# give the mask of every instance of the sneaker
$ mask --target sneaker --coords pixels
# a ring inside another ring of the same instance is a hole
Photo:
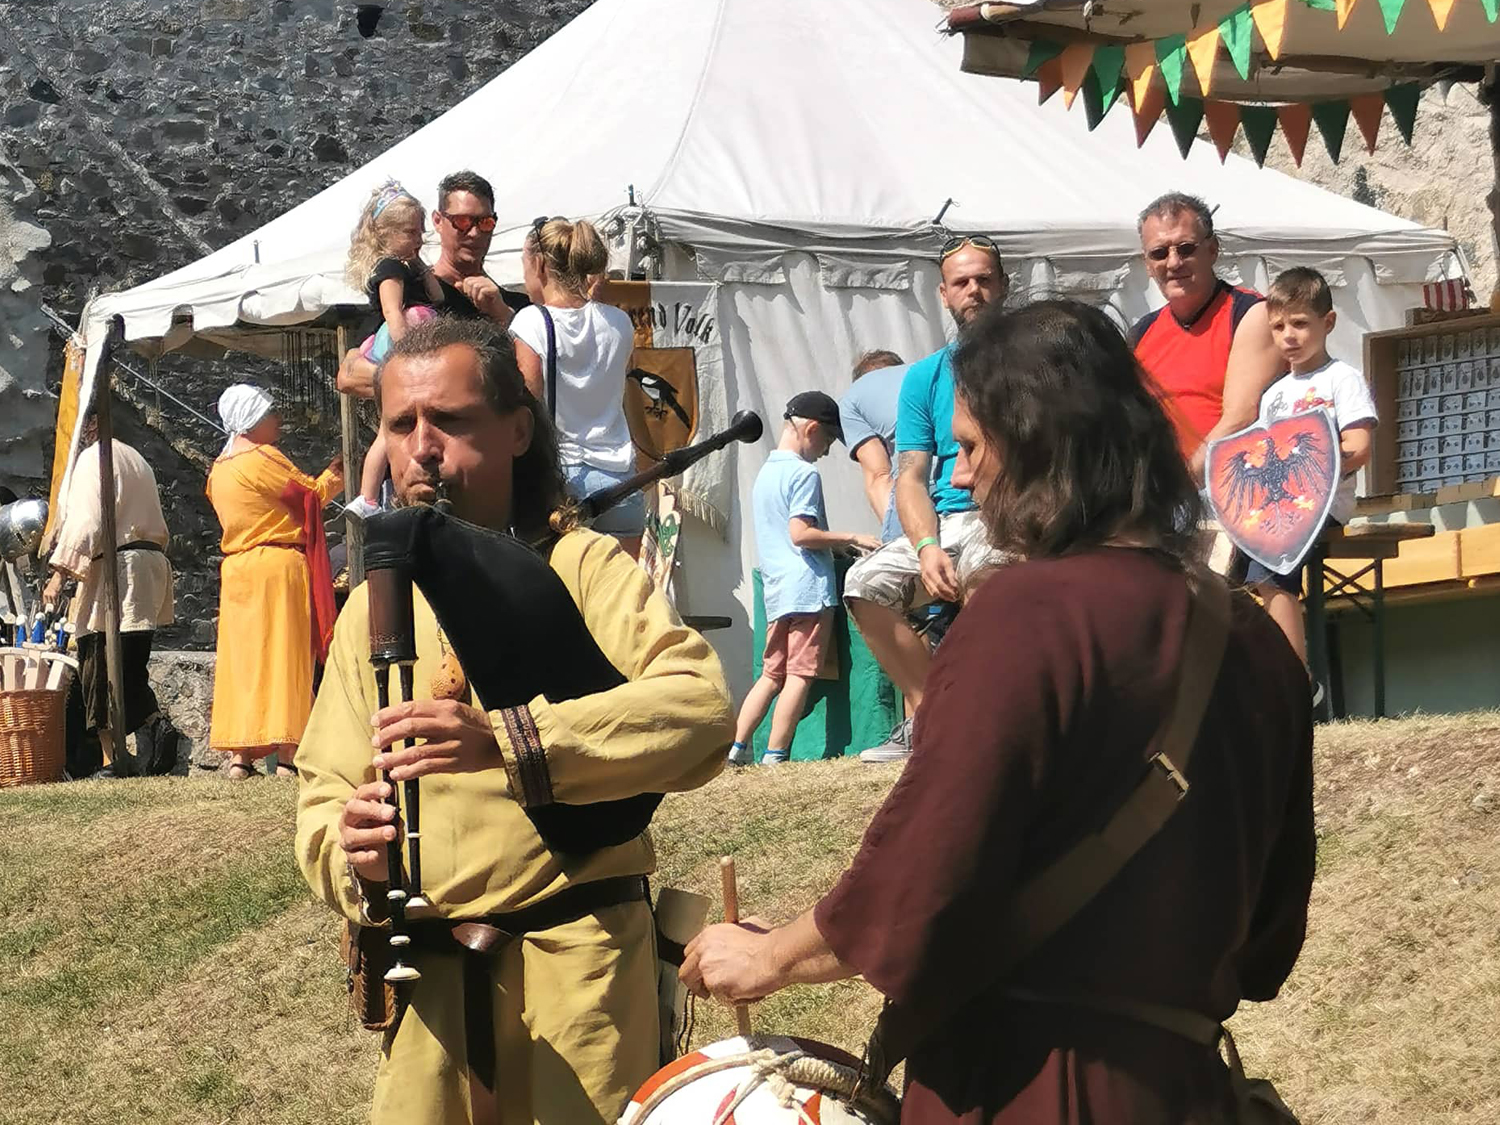
[[[761,756],[760,765],[773,765],[785,763],[789,761],[789,750],[768,750]]]
[[[729,752],[727,761],[730,766],[749,766],[754,764],[753,749],[749,746],[738,747],[732,745]]]
[[[870,763],[881,763],[905,760],[911,753],[911,741],[912,719],[906,719],[895,727],[885,743],[862,751],[859,755],[860,761]]]

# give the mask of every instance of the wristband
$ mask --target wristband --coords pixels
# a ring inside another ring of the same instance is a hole
[[[940,545],[936,536],[928,536],[919,540],[915,545],[915,549],[916,553],[920,554],[921,550],[930,545]]]

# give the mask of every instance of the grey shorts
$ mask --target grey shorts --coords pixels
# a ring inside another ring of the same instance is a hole
[[[901,612],[908,612],[934,600],[920,581],[920,565],[917,553],[906,535],[900,536],[854,563],[845,577],[844,598],[868,601]],[[993,547],[977,510],[939,516],[938,544],[954,561],[960,587],[966,596],[981,580],[984,572],[1014,559]]]

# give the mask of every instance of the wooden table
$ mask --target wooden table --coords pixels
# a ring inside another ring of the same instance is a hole
[[[1403,541],[1432,537],[1436,528],[1426,523],[1364,523],[1345,527],[1331,526],[1314,546],[1307,559],[1307,634],[1309,663],[1316,681],[1324,686],[1324,697],[1315,710],[1315,720],[1326,721],[1332,717],[1326,605],[1331,600],[1347,600],[1371,622],[1373,633],[1374,700],[1376,717],[1385,717],[1384,585],[1383,562],[1397,556]],[[1367,564],[1349,575],[1328,564],[1328,560],[1369,560]],[[1331,588],[1325,589],[1329,576],[1335,580]],[[1368,586],[1361,584],[1366,577],[1371,578]]]

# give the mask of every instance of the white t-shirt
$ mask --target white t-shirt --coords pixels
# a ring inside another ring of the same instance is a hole
[[[634,452],[623,404],[627,369],[633,348],[633,326],[628,314],[615,307],[590,301],[578,308],[547,307],[554,323],[557,358],[556,418],[560,459],[565,464],[583,464],[613,472],[627,472],[634,467]],[[529,347],[542,359],[544,385],[546,380],[547,330],[541,310],[533,305],[518,311],[510,323],[509,334]]]
[[[1321,407],[1332,413],[1335,427],[1339,431],[1361,422],[1374,422],[1379,418],[1368,386],[1360,371],[1343,361],[1331,359],[1327,364],[1311,372],[1285,375],[1272,384],[1263,394],[1260,405],[1260,422],[1267,424],[1288,416]],[[1354,474],[1348,474],[1339,484],[1330,512],[1331,519],[1346,523],[1353,516],[1356,499]]]

